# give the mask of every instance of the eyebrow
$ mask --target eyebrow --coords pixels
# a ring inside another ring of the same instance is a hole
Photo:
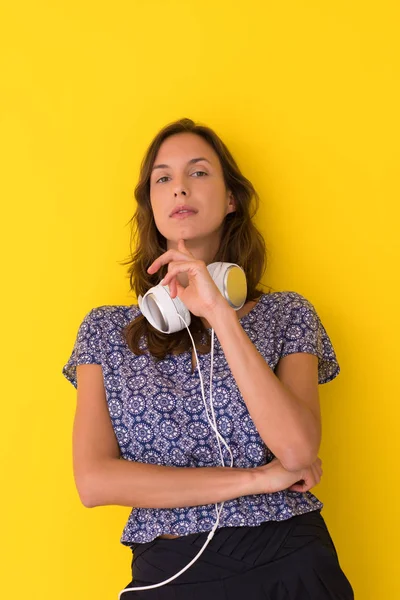
[[[194,158],[189,160],[187,164],[189,165],[192,164],[196,163],[200,161],[205,161],[209,163],[211,166],[211,163],[207,158],[203,157],[197,157],[199,158]],[[166,168],[170,168],[170,166],[165,164],[157,164],[159,165],[155,165],[152,170],[153,172],[155,169]]]

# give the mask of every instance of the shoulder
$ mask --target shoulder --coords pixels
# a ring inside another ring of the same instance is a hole
[[[96,306],[89,310],[85,317],[88,322],[106,326],[109,325],[124,326],[141,314],[139,307],[135,304],[131,305],[106,305]]]
[[[273,324],[275,344],[275,349],[280,359],[289,354],[307,353],[318,355],[318,384],[325,383],[336,377],[340,373],[340,368],[332,342],[313,303],[308,298],[296,291],[290,290],[263,293],[262,302],[266,309],[262,313],[268,316],[268,325]]]
[[[137,305],[100,305],[92,308],[86,313],[80,324],[78,334],[78,338],[88,338],[100,340],[112,342],[113,339],[119,339],[122,331],[131,321],[141,314]]]
[[[299,292],[295,291],[284,291],[279,293],[281,295],[280,299],[282,310],[285,314],[290,314],[293,310],[308,311],[315,312],[315,308],[311,301]]]
[[[320,328],[320,319],[314,304],[306,297],[297,291],[291,290],[285,290],[269,293],[271,294],[264,294],[263,303],[265,304],[267,313],[274,321],[278,329],[280,336],[295,332],[297,336],[300,327],[315,331]]]
[[[273,307],[277,311],[281,312],[282,316],[288,316],[295,310],[315,312],[315,308],[311,301],[297,291],[289,290],[282,291],[277,291],[263,294],[261,300],[265,304]]]

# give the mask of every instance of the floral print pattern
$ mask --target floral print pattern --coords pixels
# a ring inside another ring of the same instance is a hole
[[[146,340],[143,336],[139,345],[146,353],[139,356],[132,353],[122,335],[122,328],[142,313],[137,305],[107,305],[94,308],[87,313],[80,324],[70,358],[61,372],[77,389],[76,365],[93,363],[101,365],[109,414],[121,452],[121,459],[168,466],[185,467],[220,466],[220,455],[215,435],[208,422],[201,393],[200,379],[197,368],[192,373],[192,357],[190,351],[177,355],[168,355],[160,361],[148,352]],[[293,291],[282,291],[262,295],[251,311],[240,319],[243,329],[273,371],[282,357],[295,352],[311,353],[318,357],[318,383],[322,384],[331,381],[339,374],[340,368],[330,339],[313,305],[302,295]],[[235,467],[250,468],[269,463],[274,457],[259,435],[229,367],[218,339],[215,334],[213,373],[213,403],[218,429],[231,449]],[[215,504],[197,506],[159,509],[133,507],[122,534],[121,543],[125,545],[150,541],[162,534],[186,535],[211,530],[216,518]],[[218,527],[235,526],[256,526],[267,520],[281,520],[322,508],[323,504],[310,492],[303,493],[285,490],[275,493],[243,496],[225,502]],[[209,401],[210,354],[198,354],[207,406]],[[221,445],[225,465],[230,463],[229,452]]]

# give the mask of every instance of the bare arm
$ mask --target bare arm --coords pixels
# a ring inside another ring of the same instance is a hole
[[[291,472],[284,469],[278,461],[261,467],[247,469],[224,467],[171,467],[121,460],[120,451],[108,412],[101,365],[78,365],[77,370],[78,387],[77,404],[73,434],[73,457],[75,482],[82,502],[87,507],[114,505],[159,508],[185,507],[219,502],[250,494],[271,493],[288,487],[304,477],[303,471]]]
[[[224,300],[220,307],[215,309],[209,319],[221,344],[228,363],[255,425],[266,445],[288,470],[295,471],[313,463],[317,459],[321,438],[321,423],[318,388],[318,359],[314,354],[298,353],[283,357],[280,361],[275,374],[245,332],[237,318],[235,311]]]
[[[257,475],[256,469],[246,469],[223,467],[171,467],[114,459],[109,459],[100,463],[92,470],[88,485],[88,497],[86,506],[117,505],[133,507],[166,508],[194,506],[225,501],[244,495],[260,493],[262,484]]]

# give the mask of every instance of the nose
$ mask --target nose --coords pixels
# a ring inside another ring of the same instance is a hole
[[[173,189],[174,191],[174,197],[176,198],[182,196],[188,196],[189,194],[189,188],[187,184],[189,183],[186,179],[185,175],[182,174],[181,176],[177,175],[174,179]]]

